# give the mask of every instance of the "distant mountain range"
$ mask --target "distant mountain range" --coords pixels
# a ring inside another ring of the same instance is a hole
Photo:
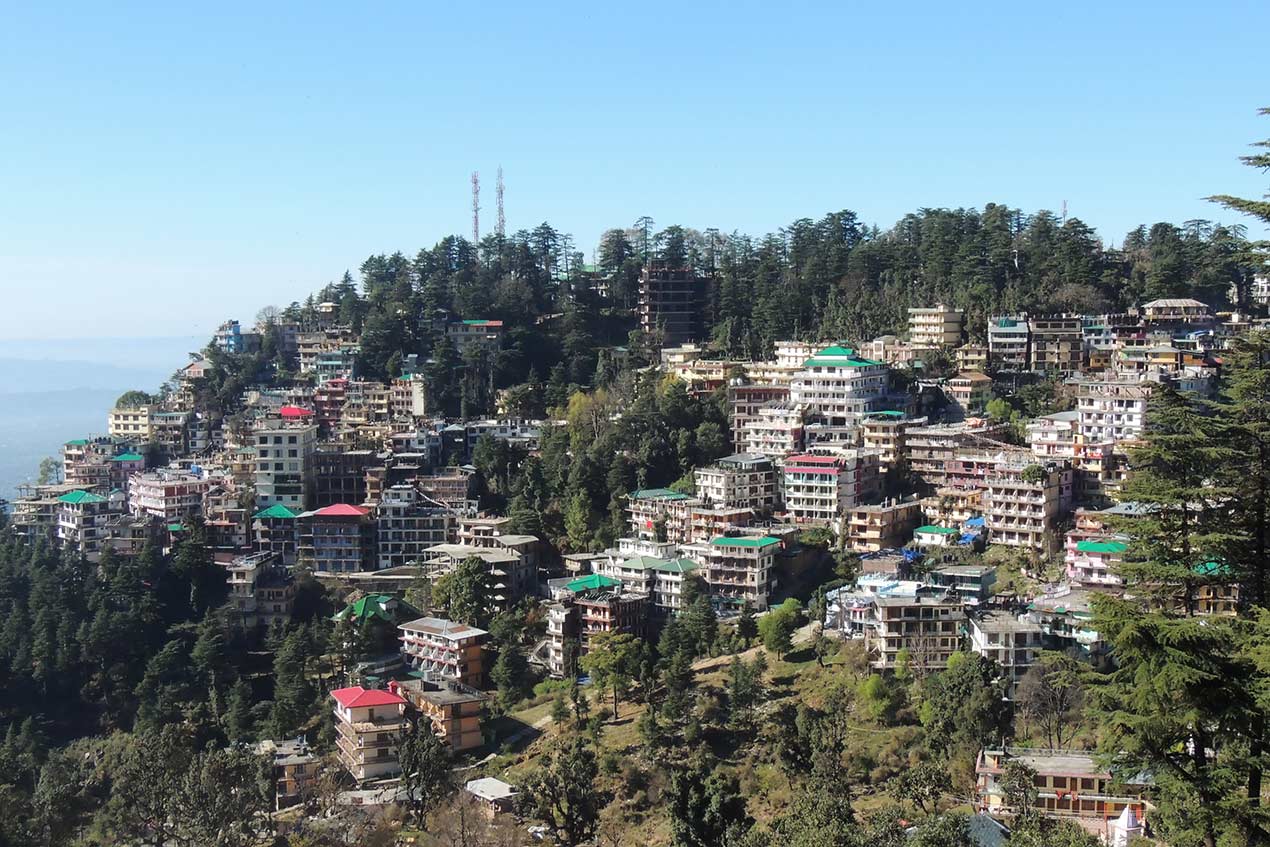
[[[35,340],[0,340],[0,498],[10,499],[18,483],[35,480],[42,457],[59,454],[62,445],[70,439],[105,433],[107,413],[117,396],[130,389],[153,391],[188,361],[188,352],[200,349],[208,339],[178,338]]]

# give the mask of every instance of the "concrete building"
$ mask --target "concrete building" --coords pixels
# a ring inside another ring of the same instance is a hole
[[[1036,809],[1046,816],[1088,818],[1098,821],[1101,828],[1117,818],[1126,808],[1132,809],[1137,818],[1142,819],[1149,808],[1142,795],[1145,785],[1125,785],[1126,794],[1118,791],[1127,775],[1116,776],[1099,765],[1093,752],[1016,748],[984,749],[978,756],[976,764],[977,802],[980,809],[991,813],[1020,812],[1009,808],[1005,790],[1001,783],[1008,761],[1017,760],[1035,772],[1034,784],[1037,790]]]
[[[990,368],[996,371],[1018,372],[1027,370],[1030,364],[1030,343],[1027,315],[1021,315],[993,317],[988,322],[988,363]]]
[[[455,518],[452,511],[422,496],[411,484],[400,484],[386,489],[374,512],[376,531],[377,565],[379,569],[415,564],[422,561],[428,548],[447,542],[453,535]]]
[[[855,506],[847,512],[847,542],[849,549],[859,553],[870,553],[902,547],[908,540],[921,519],[921,504],[914,500],[907,500]]]
[[[802,449],[804,445],[807,411],[803,405],[791,403],[777,403],[759,409],[756,418],[742,424],[740,450],[746,453],[758,453],[773,457],[781,457]]]
[[[1004,433],[1005,425],[993,424],[981,419],[973,419],[951,424],[939,424],[908,428],[905,432],[904,443],[906,462],[911,473],[932,489],[942,488],[949,484],[949,465],[963,447],[982,444],[984,440],[995,441]]]
[[[960,344],[963,319],[963,312],[943,304],[928,308],[909,308],[909,340],[914,346],[950,347]]]
[[[958,407],[964,416],[981,414],[986,408],[988,403],[993,397],[993,380],[979,371],[964,371],[947,380],[945,391],[951,403]]]
[[[1082,365],[1084,349],[1083,318],[1078,315],[1033,316],[1029,321],[1030,367],[1033,371],[1066,375],[1079,371]]]
[[[192,474],[173,470],[160,470],[133,475],[130,480],[128,498],[130,513],[136,516],[158,518],[165,522],[173,522],[203,513],[203,497],[213,485],[213,481]]]
[[[424,680],[410,679],[396,683],[395,692],[406,699],[411,706],[431,722],[434,734],[456,753],[480,747],[484,742],[481,720],[482,711],[488,698],[480,690],[452,681],[435,684]]]
[[[1140,439],[1145,432],[1147,403],[1158,383],[1134,377],[1107,376],[1095,379],[1079,379],[1075,381],[1080,444],[1114,443]]]
[[[1117,587],[1124,584],[1118,570],[1128,546],[1125,540],[1110,538],[1099,539],[1078,537],[1077,533],[1068,533],[1065,548],[1064,562],[1067,578],[1074,585],[1093,587]]]
[[[495,351],[500,345],[504,330],[503,320],[470,319],[450,322],[446,329],[446,334],[461,357],[469,348],[478,347]]]
[[[732,443],[739,448],[743,444],[745,425],[759,419],[760,410],[765,407],[787,402],[789,397],[789,384],[757,383],[729,384],[727,388],[731,421]]]
[[[402,655],[413,668],[422,672],[431,680],[452,680],[477,689],[485,683],[484,646],[489,634],[484,630],[436,617],[423,617],[399,625]]]
[[[309,455],[310,475],[313,481],[313,507],[319,508],[339,503],[363,504],[367,502],[368,488],[367,469],[382,464],[383,458],[371,450],[343,450],[327,447],[317,449]]]
[[[868,414],[861,422],[860,433],[862,446],[867,450],[873,450],[879,452],[879,461],[883,469],[887,471],[895,468],[903,461],[905,450],[905,434],[908,429],[917,426],[925,426],[928,422],[926,418],[911,418],[899,411],[882,411]]]
[[[641,330],[647,337],[659,332],[663,346],[673,346],[702,339],[705,333],[702,317],[705,301],[702,282],[690,268],[671,268],[663,262],[655,260],[641,272],[636,312]]]
[[[955,349],[955,363],[959,371],[974,371],[983,372],[987,370],[989,361],[989,351],[986,345],[971,344],[967,343]]]
[[[299,536],[297,520],[300,513],[280,504],[276,504],[265,509],[260,510],[252,516],[251,529],[254,549],[258,552],[274,554],[285,565],[294,565],[297,559]]]
[[[1047,552],[1058,546],[1055,532],[1058,522],[1073,506],[1073,471],[1070,465],[1057,463],[1044,465],[1025,464],[1010,456],[997,465],[987,482],[985,497],[985,517],[991,543],[1022,547],[1039,552]]]
[[[828,424],[834,426],[844,426],[857,422],[865,413],[883,410],[887,407],[889,384],[889,368],[883,363],[859,357],[853,349],[835,345],[824,348],[803,363],[803,369],[795,374],[791,383],[790,398],[791,403],[802,406]]]
[[[1041,626],[1002,609],[985,609],[970,615],[967,622],[970,650],[997,662],[1009,684],[1006,696],[1013,696],[1019,681],[1036,660],[1043,647],[1043,634]]]
[[[913,542],[920,548],[934,548],[951,547],[956,545],[960,532],[957,528],[934,525],[924,525],[914,529]]]
[[[806,454],[788,457],[782,465],[782,482],[784,513],[792,523],[826,526],[841,531],[844,514],[858,505],[877,499],[880,495],[880,465],[878,452],[863,450],[850,450],[834,455],[823,456]]]
[[[869,652],[872,666],[879,670],[895,670],[900,652],[905,649],[913,666],[928,672],[946,668],[948,660],[960,645],[959,630],[965,617],[963,601],[954,596],[917,589],[911,597],[901,593],[874,595],[868,612],[869,622],[864,631],[866,648]]]
[[[317,445],[317,426],[309,424],[284,424],[279,420],[259,426],[253,435],[255,450],[255,485],[256,505],[263,509],[275,504],[280,504],[295,510],[303,510],[311,500],[312,472],[311,461]]]
[[[1141,310],[1144,322],[1149,326],[1165,326],[1169,327],[1190,326],[1206,326],[1214,323],[1214,317],[1209,306],[1200,301],[1187,298],[1167,298],[1150,301],[1142,305]]]
[[[292,613],[296,588],[294,577],[275,553],[263,552],[235,558],[225,566],[229,592],[226,606],[246,629],[260,627],[268,628],[289,622]]]
[[[406,726],[405,712],[406,701],[394,693],[355,686],[332,691],[330,696],[335,702],[334,708],[337,748],[340,761],[358,783],[395,776],[401,771],[398,759],[398,748],[402,733]]]
[[[1072,410],[1039,417],[1029,422],[1026,428],[1029,446],[1034,456],[1043,461],[1056,459],[1073,460],[1077,459],[1080,428],[1079,424],[1080,414],[1078,410]]]
[[[577,671],[577,660],[588,653],[596,636],[616,632],[643,636],[648,614],[648,599],[646,595],[625,591],[619,582],[594,574],[572,581],[577,590],[570,589],[565,597],[547,607],[547,667],[552,676],[564,676]]]
[[[372,569],[374,562],[374,525],[366,508],[347,504],[337,504],[303,514],[297,518],[298,536],[297,558],[299,563],[309,566],[316,573],[355,573]]]
[[[704,566],[698,573],[704,577],[716,602],[722,606],[738,609],[747,601],[754,611],[766,611],[774,583],[773,572],[776,554],[780,547],[779,539],[768,536],[756,537],[719,537],[702,546],[697,554]]]
[[[255,754],[269,758],[272,763],[272,775],[275,797],[275,811],[298,804],[317,779],[319,771],[319,757],[302,737],[293,740],[279,741],[267,739],[256,744],[252,749]]]
[[[152,436],[151,421],[152,406],[148,405],[141,405],[133,408],[117,407],[111,410],[108,415],[108,434],[113,438],[126,440],[137,444],[149,442]]]
[[[750,454],[739,453],[719,459],[713,466],[695,469],[694,474],[696,496],[710,505],[724,507],[750,509],[760,512],[770,512],[775,506],[779,495],[775,468],[770,457],[760,453]]]
[[[106,496],[83,490],[75,490],[57,497],[56,520],[56,535],[60,545],[78,550],[90,561],[97,561],[108,537],[108,525],[124,512],[122,495]]]

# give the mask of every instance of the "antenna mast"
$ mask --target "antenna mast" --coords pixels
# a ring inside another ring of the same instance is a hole
[[[496,231],[499,238],[505,238],[504,192],[503,166],[499,165],[497,173],[496,187],[497,209]]]
[[[472,241],[474,245],[479,243],[479,198],[480,188],[479,173],[474,170],[471,175],[472,207]]]

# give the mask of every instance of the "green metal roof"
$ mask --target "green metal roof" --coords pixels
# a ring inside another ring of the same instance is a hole
[[[82,490],[76,490],[63,495],[58,498],[59,502],[70,504],[93,504],[106,502],[107,498],[101,496],[93,493]]]
[[[76,439],[65,442],[65,446],[86,446],[88,442],[87,439]]]
[[[258,519],[263,518],[292,519],[296,518],[297,514],[283,504],[275,504],[258,512],[252,517]]]
[[[1209,560],[1196,565],[1193,570],[1197,575],[1206,576],[1225,576],[1230,574],[1230,567],[1224,562],[1216,560]]]
[[[930,533],[944,535],[956,534],[960,531],[954,528],[931,525],[927,525],[916,528],[915,533]]]
[[[827,356],[823,353],[804,362],[804,367],[865,367],[883,364],[873,360],[852,356]]]
[[[647,569],[654,568],[664,561],[656,557],[644,555],[637,555],[623,562],[621,567],[635,569]]]
[[[167,530],[170,532],[179,532],[184,531],[185,528],[183,524],[179,523],[172,523],[167,525]]]
[[[653,489],[642,489],[634,491],[629,495],[633,499],[656,499],[677,500],[690,499],[689,495],[666,488],[657,488]]]
[[[856,353],[855,349],[842,346],[835,345],[828,347],[816,354],[817,356],[838,357],[853,357]]]
[[[690,559],[682,558],[678,558],[662,562],[655,566],[654,570],[667,573],[686,573],[697,569],[701,566],[696,562]]]
[[[712,540],[711,544],[715,546],[732,546],[756,548],[763,547],[779,543],[779,539],[768,536],[762,537],[719,537]]]
[[[144,457],[138,453],[128,452],[117,455],[110,460],[116,462],[129,462],[144,461]]]
[[[1127,544],[1116,541],[1100,541],[1084,540],[1077,543],[1077,550],[1081,552],[1102,553],[1111,553],[1115,554],[1124,553],[1127,549]]]
[[[574,580],[566,584],[566,588],[571,591],[576,592],[594,589],[620,586],[622,581],[594,573]]]
[[[394,622],[392,616],[388,611],[387,604],[395,599],[392,595],[376,594],[368,594],[351,603],[335,615],[336,620],[342,620],[350,616],[360,621],[364,621],[373,618],[379,618],[390,623]]]

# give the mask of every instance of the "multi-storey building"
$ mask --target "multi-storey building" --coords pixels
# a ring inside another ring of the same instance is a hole
[[[387,488],[374,512],[375,516],[378,565],[381,569],[417,563],[423,560],[427,548],[447,542],[452,536],[454,517],[452,511],[421,497],[416,489],[407,483]]]
[[[654,260],[642,272],[638,290],[637,314],[641,331],[647,336],[660,332],[663,346],[671,346],[700,339],[705,335],[702,317],[704,302],[702,283],[690,268],[671,268],[663,262]]]
[[[108,537],[108,525],[123,513],[123,501],[120,495],[106,496],[83,490],[75,490],[57,497],[57,538],[60,544],[77,549],[90,561],[96,561],[99,557],[104,543]]]
[[[1080,444],[1098,444],[1140,439],[1145,432],[1147,403],[1157,383],[1137,378],[1108,376],[1100,379],[1080,379],[1075,382],[1079,420]]]
[[[1005,425],[993,424],[979,418],[964,422],[911,427],[905,431],[904,444],[907,465],[911,472],[929,488],[939,489],[949,484],[949,466],[963,446],[993,442],[1004,433]]]
[[[985,517],[992,543],[1023,547],[1040,552],[1048,551],[1056,547],[1055,529],[1060,518],[1071,509],[1073,500],[1073,471],[1068,463],[1026,464],[1011,457],[998,464],[986,481],[985,502]]]
[[[744,431],[747,424],[759,419],[760,410],[765,407],[787,402],[789,397],[789,384],[759,383],[730,384],[727,389],[731,419],[732,441],[739,449],[744,440]]]
[[[421,495],[455,509],[466,509],[469,505],[469,496],[471,485],[471,473],[459,467],[452,466],[439,469],[436,473],[421,475],[416,478],[416,486]]]
[[[298,517],[298,561],[310,567],[317,573],[354,573],[373,569],[374,525],[366,508],[349,504],[335,504],[310,512],[305,512]]]
[[[947,380],[946,393],[950,401],[959,408],[964,415],[974,415],[982,413],[993,396],[993,380],[979,371],[964,371]]]
[[[148,405],[141,405],[133,408],[118,407],[111,410],[108,415],[108,434],[113,438],[123,439],[135,443],[141,443],[150,441],[152,436],[151,419],[152,406]]]
[[[719,459],[713,466],[695,469],[694,474],[696,494],[698,498],[714,506],[747,509],[763,512],[773,510],[778,500],[778,489],[775,469],[770,457],[760,453],[750,454],[739,453]]]
[[[1035,808],[1044,815],[1089,818],[1104,824],[1116,818],[1128,807],[1140,820],[1149,808],[1143,797],[1144,786],[1133,784],[1134,774],[1115,775],[1100,765],[1092,752],[1022,748],[984,749],[979,755],[976,764],[977,795],[979,808],[990,813],[1012,812],[1016,815],[1023,810],[1009,808],[1007,791],[1003,783],[1007,763],[1013,760],[1024,764],[1036,774],[1033,781],[1036,792]]]
[[[852,551],[863,553],[878,552],[882,550],[903,547],[921,520],[921,504],[915,500],[893,501],[870,505],[857,505],[847,512],[847,544]]]
[[[403,698],[391,692],[354,686],[335,690],[330,695],[335,702],[334,708],[337,748],[340,761],[358,783],[395,776],[401,772],[398,757],[398,746],[407,723],[404,713],[407,703]]]
[[[740,449],[747,453],[759,453],[775,457],[783,456],[801,449],[804,445],[807,410],[802,404],[786,403],[777,403],[759,409],[757,417],[742,424]]]
[[[773,589],[775,557],[780,545],[779,539],[770,536],[752,537],[718,537],[694,550],[704,566],[698,573],[704,577],[714,598],[720,605],[737,608],[748,602],[752,610],[761,611],[767,609],[770,595]]]
[[[929,672],[946,668],[949,659],[960,645],[959,629],[965,618],[964,606],[960,598],[947,593],[932,593],[919,589],[911,597],[901,593],[872,596],[865,633],[865,644],[874,667],[880,670],[894,670],[898,665],[901,650],[905,650],[913,667]]]
[[[382,459],[373,450],[342,450],[327,448],[317,450],[310,455],[311,475],[313,481],[314,507],[319,508],[337,503],[365,503],[367,499],[367,470],[381,463]]]
[[[475,347],[487,349],[497,349],[501,341],[504,330],[503,321],[486,319],[469,319],[450,322],[446,328],[446,334],[461,356],[470,348]]]
[[[1027,434],[1029,445],[1033,455],[1042,460],[1053,459],[1075,460],[1078,452],[1079,434],[1079,412],[1074,410],[1057,413],[1036,418],[1027,424]]]
[[[593,574],[591,579],[575,580],[579,589],[547,607],[547,667],[552,676],[562,676],[576,672],[578,659],[589,652],[597,636],[613,632],[643,635],[647,621],[648,605],[646,595],[625,591],[615,579],[604,584],[605,577]],[[583,587],[594,583],[598,587]]]
[[[1026,315],[992,317],[989,321],[987,333],[988,337],[989,365],[993,370],[1000,371],[1014,372],[1027,370],[1030,362],[1029,326]]]
[[[456,753],[479,747],[485,742],[481,725],[481,716],[487,697],[480,691],[472,687],[453,681],[434,683],[418,679],[409,679],[396,683],[396,692],[405,698],[420,714],[431,722],[434,734]]]
[[[186,456],[190,451],[190,429],[195,416],[189,411],[168,411],[152,410],[150,416],[150,440],[159,446],[167,456],[173,457]]]
[[[1078,315],[1033,316],[1029,321],[1030,349],[1030,366],[1033,371],[1053,373],[1064,375],[1080,371],[1084,350],[1083,319]]]
[[[889,385],[889,368],[883,363],[858,357],[854,350],[839,346],[829,346],[804,362],[803,369],[794,375],[790,391],[790,399],[793,404],[801,405],[830,425],[842,426],[857,422],[865,413],[886,409]]]
[[[278,557],[284,565],[294,565],[297,560],[299,535],[297,519],[300,514],[279,503],[259,511],[252,516],[251,530],[254,549],[261,553],[268,553]]]
[[[1007,696],[1012,696],[1019,681],[1036,660],[1044,646],[1042,626],[1000,609],[984,609],[969,616],[967,626],[970,647],[972,651],[995,661],[1002,668],[1003,676],[1008,682]]]
[[[956,355],[955,362],[959,371],[986,371],[989,363],[989,351],[987,346],[967,343],[954,350]]]
[[[1204,303],[1190,298],[1166,298],[1151,301],[1142,305],[1141,310],[1144,322],[1149,326],[1183,327],[1190,326],[1210,326],[1215,320],[1210,308]]]
[[[225,566],[229,588],[227,607],[247,629],[258,627],[271,628],[277,624],[284,624],[290,620],[296,591],[295,579],[276,554],[264,552],[235,558]]]
[[[290,425],[276,421],[259,426],[253,435],[256,455],[255,482],[256,504],[263,509],[278,503],[293,509],[304,509],[311,500],[312,472],[312,459],[317,443],[317,426],[309,424]]]
[[[436,617],[423,617],[399,625],[402,657],[415,669],[424,673],[427,678],[437,680],[452,680],[478,689],[484,684],[485,672],[483,657],[485,644],[489,634],[484,630]]]
[[[688,519],[689,506],[697,503],[688,495],[669,489],[638,489],[629,495],[626,508],[629,513],[629,521],[634,537],[676,543],[686,543],[689,534]]]
[[[1078,537],[1078,533],[1069,533],[1066,540],[1064,561],[1067,578],[1072,584],[1091,587],[1106,586],[1119,586],[1123,584],[1118,568],[1128,547],[1125,541],[1112,538],[1099,539]]]
[[[896,411],[886,411],[868,414],[861,422],[860,430],[862,446],[867,450],[878,451],[880,465],[886,470],[894,468],[903,460],[905,449],[905,432],[912,427],[926,425],[928,421],[924,418],[909,418],[904,413]]]
[[[962,329],[963,311],[941,304],[928,308],[909,308],[909,339],[912,344],[921,346],[942,347],[954,346],[960,343]]]
[[[823,456],[806,454],[787,457],[782,466],[782,481],[784,512],[793,523],[820,525],[840,529],[842,519],[846,511],[878,497],[880,493],[880,465],[878,452],[864,450],[849,450],[833,455]]]
[[[129,510],[133,515],[155,517],[168,523],[203,513],[203,497],[213,485],[212,480],[203,478],[190,473],[170,470],[160,470],[137,474],[131,477],[128,494]]]

